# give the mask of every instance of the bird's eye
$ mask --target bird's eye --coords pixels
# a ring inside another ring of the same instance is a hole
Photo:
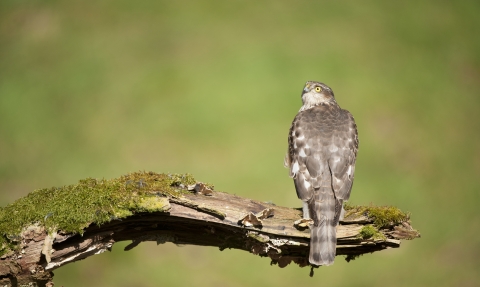
[[[322,88],[320,87],[315,87],[315,91],[317,92],[321,92],[322,90]]]

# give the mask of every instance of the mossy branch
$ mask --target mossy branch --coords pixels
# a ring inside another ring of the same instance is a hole
[[[133,242],[124,249],[128,251],[144,241],[155,241],[159,244],[167,242],[218,247],[222,250],[228,248],[245,250],[260,256],[269,257],[272,263],[282,267],[294,262],[303,267],[308,266],[309,228],[294,227],[294,222],[301,218],[301,210],[277,206],[271,203],[261,202],[213,190],[213,186],[197,182],[191,175],[161,174],[150,172],[136,172],[111,180],[84,179],[75,185],[37,190],[0,210],[0,285],[15,286],[34,282],[40,286],[52,285],[53,270],[62,266],[111,249],[114,243],[127,240]],[[362,254],[400,246],[400,239],[412,239],[420,236],[410,225],[408,215],[393,207],[357,206],[347,206],[346,216],[337,229],[337,255],[347,255],[346,260],[350,260]]]

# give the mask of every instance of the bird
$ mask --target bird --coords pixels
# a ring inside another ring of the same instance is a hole
[[[309,263],[318,266],[327,266],[333,264],[336,252],[336,227],[344,214],[343,203],[349,199],[354,179],[355,165],[359,144],[357,126],[351,113],[343,109],[337,104],[332,89],[323,83],[314,81],[307,81],[302,91],[301,98],[303,104],[291,124],[288,137],[288,149],[284,162],[285,167],[289,168],[289,175],[293,180],[298,198],[303,202],[303,219],[310,221],[310,240]]]

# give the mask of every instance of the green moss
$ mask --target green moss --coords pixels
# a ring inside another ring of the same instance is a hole
[[[141,198],[137,201],[135,207],[134,205],[134,209],[140,212],[164,212],[169,210],[170,208],[169,200],[166,198],[162,198],[155,196],[148,196],[150,197]]]
[[[361,229],[359,233],[359,237],[363,239],[370,239],[370,238],[374,240],[384,240],[386,239],[385,235],[378,230],[375,226],[371,225],[366,225]]]
[[[152,172],[133,172],[115,179],[108,180],[104,179],[99,180],[90,178],[80,180],[77,184],[36,190],[24,197],[0,209],[0,255],[4,254],[16,246],[16,238],[26,226],[37,223],[46,227],[48,231],[59,230],[69,233],[82,233],[84,228],[93,223],[100,225],[114,219],[122,218],[131,215],[136,212],[166,211],[169,207],[167,200],[158,196],[177,197],[186,191],[187,185],[195,184],[195,179],[189,174],[160,174]]]
[[[375,235],[378,231],[376,228],[371,225],[367,225],[363,227],[359,233],[359,236],[364,239],[366,239],[370,238]]]
[[[371,219],[376,228],[380,229],[389,227],[409,220],[409,214],[402,211],[396,207],[390,206],[354,206],[346,204],[345,207],[346,212],[345,217],[346,218],[356,214],[360,215],[364,215]]]

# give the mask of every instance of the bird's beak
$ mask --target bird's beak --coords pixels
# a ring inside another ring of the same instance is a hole
[[[303,90],[305,94],[307,92],[309,91],[309,86],[310,86],[308,83],[307,86],[306,84]]]

